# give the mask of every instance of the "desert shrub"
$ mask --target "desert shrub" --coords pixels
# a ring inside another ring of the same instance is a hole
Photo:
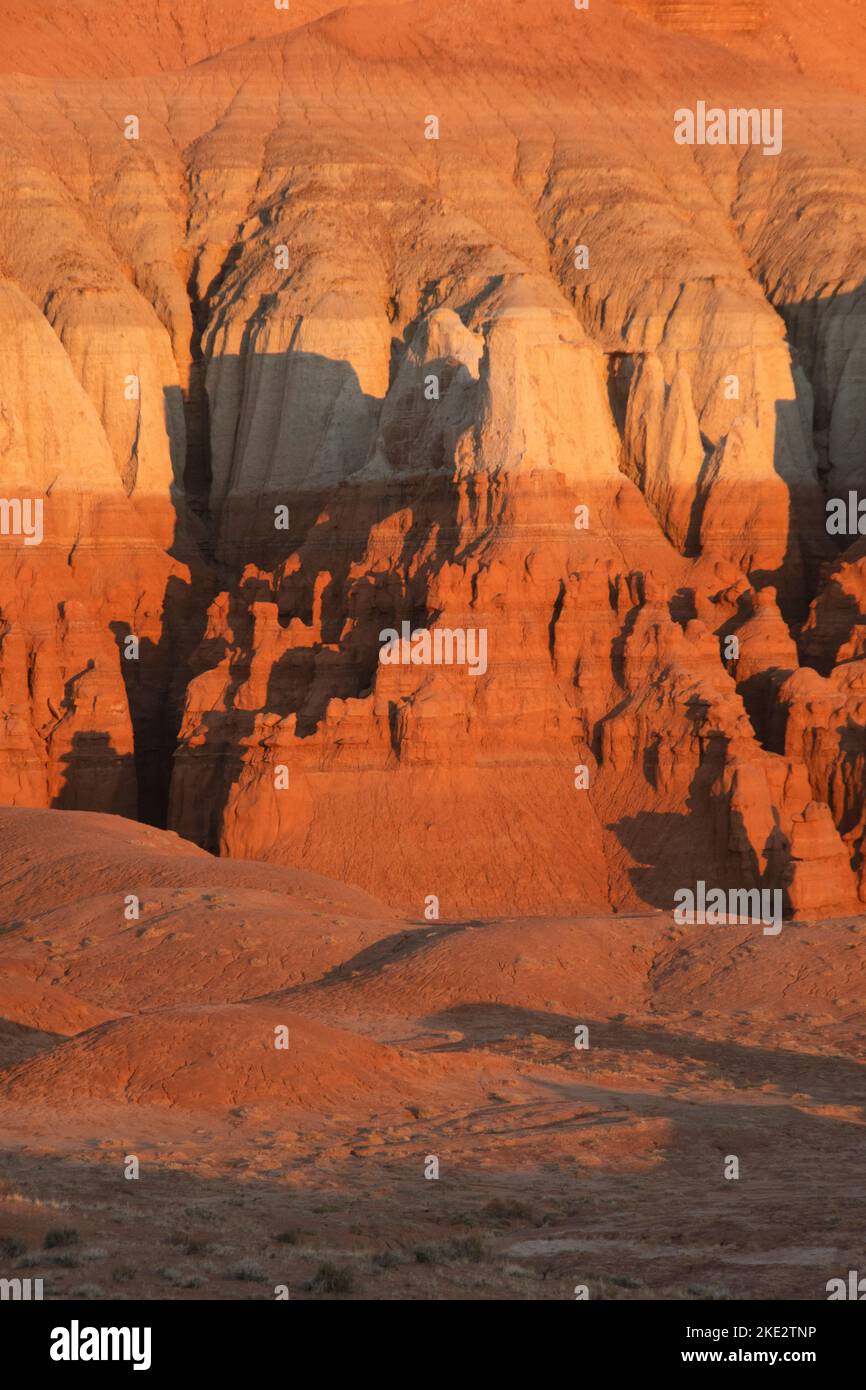
[[[384,1251],[376,1253],[372,1258],[372,1263],[376,1268],[384,1270],[396,1267],[404,1263],[405,1258],[401,1253],[389,1249]]]
[[[450,1241],[447,1248],[448,1257],[453,1260],[480,1263],[485,1257],[485,1248],[478,1236],[472,1236],[455,1238]]]
[[[493,1222],[507,1223],[512,1221],[519,1222],[529,1222],[533,1220],[533,1214],[531,1210],[526,1204],[516,1200],[508,1199],[493,1199],[484,1209],[484,1215]]]
[[[169,1267],[160,1269],[156,1272],[168,1283],[175,1287],[182,1288],[200,1288],[205,1282],[203,1277],[195,1273],[184,1271]]]
[[[333,1294],[348,1294],[354,1291],[354,1281],[351,1271],[326,1261],[319,1268],[312,1280],[310,1285],[311,1289],[317,1292]]]
[[[70,1227],[64,1228],[52,1228],[46,1233],[43,1244],[45,1249],[49,1249],[73,1245],[78,1243],[80,1238],[78,1230]]]
[[[247,1282],[263,1282],[266,1277],[265,1272],[256,1261],[249,1259],[243,1259],[227,1271],[229,1278]]]
[[[190,1236],[188,1232],[174,1232],[169,1239],[170,1244],[181,1249],[185,1255],[190,1256],[204,1255],[211,1250],[211,1242],[202,1238]]]

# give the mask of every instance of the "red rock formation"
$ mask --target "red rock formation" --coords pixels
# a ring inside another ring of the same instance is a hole
[[[435,894],[444,912],[559,911],[670,904],[673,889],[693,879],[784,887],[795,910],[851,904],[862,857],[862,574],[856,547],[837,560],[824,520],[825,489],[855,487],[866,455],[862,294],[864,116],[860,32],[846,46],[813,39],[801,9],[650,2],[577,9],[508,0],[491,11],[461,0],[386,5],[208,6],[141,0],[131,27],[89,0],[41,14],[8,0],[0,101],[4,177],[0,373],[0,495],[44,502],[43,544],[0,537],[0,795],[11,804],[138,813],[222,853],[316,867],[417,912]],[[676,143],[673,111],[695,100],[784,109],[783,151]],[[484,633],[484,660],[468,665],[382,664],[382,632]]]

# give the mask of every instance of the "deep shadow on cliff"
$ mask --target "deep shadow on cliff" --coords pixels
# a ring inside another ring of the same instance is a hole
[[[204,770],[211,740],[214,754],[201,786],[209,829],[201,842],[217,850],[224,812],[246,760],[242,744],[255,736],[255,709],[234,704],[257,657],[256,604],[275,605],[282,632],[297,621],[314,630],[314,638],[275,652],[258,707],[281,721],[293,717],[297,739],[316,738],[330,701],[369,699],[378,676],[379,630],[408,621],[413,627],[434,625],[438,611],[429,589],[442,567],[466,555],[466,514],[471,482],[446,469],[423,476],[364,482],[355,477],[316,491],[297,477],[290,436],[278,461],[293,485],[265,484],[258,492],[233,490],[233,473],[214,484],[209,433],[215,422],[202,383],[185,401],[189,435],[188,495],[172,498],[176,519],[171,555],[188,566],[189,578],[170,577],[163,598],[163,622],[159,641],[142,640],[135,662],[122,656],[129,625],[113,627],[133,725],[138,816],[158,826],[166,823],[184,704],[191,679],[226,665],[227,675],[213,710],[203,715],[204,745],[193,758]],[[829,539],[814,488],[792,462],[790,440],[802,405],[785,400],[777,404],[775,468],[790,498],[785,557],[779,571],[753,570],[747,577],[756,590],[773,587],[805,663],[826,671],[832,662],[832,643],[822,631],[801,637],[802,621],[818,593],[818,608],[834,603],[833,553],[846,543]],[[750,882],[761,873],[734,864],[718,846],[708,787],[719,770],[702,760],[683,810],[640,811],[611,822],[623,848],[639,862],[630,874],[638,898],[658,906],[669,906],[668,867],[683,852],[711,867],[720,881]],[[368,421],[368,441],[355,452],[360,470],[382,402],[365,396],[349,363],[298,353],[293,369],[313,397],[357,400]],[[771,668],[737,683],[758,744],[778,750],[778,728],[772,730],[775,671]],[[106,805],[104,784],[95,796],[92,749],[87,742],[76,743],[66,759],[64,789],[54,804]],[[806,338],[820,321],[823,300],[786,310],[793,358],[806,371],[811,359]],[[600,722],[617,714],[636,691],[624,689],[624,655],[641,603],[632,608],[610,648],[610,674],[622,693]],[[498,494],[470,545],[477,551],[497,537],[497,518],[506,514],[509,481],[504,476],[492,483],[491,496]],[[371,561],[371,538],[396,530],[402,535],[397,557],[384,570]],[[695,616],[695,592],[682,585],[670,598],[671,619],[684,626]],[[285,353],[255,361],[258,385],[272,376],[275,386],[285,376]],[[221,630],[205,640],[209,607],[220,592],[228,596],[228,614]],[[657,735],[640,752],[643,780],[657,789]],[[817,395],[818,462],[826,473],[827,402]],[[734,636],[751,611],[744,595],[735,614],[718,625],[718,637]],[[865,621],[850,593],[840,592],[836,608],[860,625]],[[859,294],[826,303],[829,315],[858,312]],[[614,418],[622,428],[621,363],[610,391]],[[684,555],[692,553],[706,497],[700,491]],[[393,345],[392,381],[411,333],[412,325]],[[398,706],[391,707],[392,749],[399,760]],[[221,369],[242,374],[248,358],[221,359]],[[176,387],[166,393],[166,420],[177,412]],[[548,620],[552,634],[559,618],[556,609]],[[199,428],[189,419],[201,410]]]

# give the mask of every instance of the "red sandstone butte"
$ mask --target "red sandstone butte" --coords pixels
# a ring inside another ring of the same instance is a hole
[[[817,28],[812,5],[608,4],[583,12],[530,0],[487,7],[458,0],[276,7],[139,0],[123,17],[94,0],[41,10],[4,0],[0,111],[4,172],[0,374],[0,491],[43,500],[43,543],[0,537],[0,794],[8,804],[137,815],[222,854],[309,868],[363,887],[403,910],[419,911],[431,892],[452,912],[569,912],[669,905],[674,887],[693,879],[784,888],[790,910],[855,908],[863,889],[863,709],[857,686],[866,603],[859,541],[827,536],[824,499],[857,485],[866,460],[862,286],[865,38],[846,4]],[[675,143],[673,111],[696,101],[784,109],[783,151]],[[487,632],[487,669],[380,664],[381,631],[412,626]],[[820,841],[799,828],[811,803],[827,807]]]

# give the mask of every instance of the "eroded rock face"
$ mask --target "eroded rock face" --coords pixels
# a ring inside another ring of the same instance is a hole
[[[792,911],[848,910],[862,882],[865,586],[858,547],[827,535],[825,497],[857,486],[866,465],[866,320],[862,312],[866,119],[856,33],[843,55],[792,23],[788,48],[775,44],[778,12],[645,3],[589,11],[511,0],[490,10],[460,3],[224,8],[205,30],[196,5],[142,4],[129,42],[85,0],[49,18],[7,3],[11,55],[1,76],[0,495],[43,502],[43,542],[0,536],[0,797],[10,803],[139,814],[221,853],[305,866],[360,885],[408,912],[437,896],[444,914],[662,907],[689,881],[781,888]],[[722,105],[784,107],[783,152],[676,144],[672,114],[692,91]],[[405,623],[431,647],[400,645]]]

